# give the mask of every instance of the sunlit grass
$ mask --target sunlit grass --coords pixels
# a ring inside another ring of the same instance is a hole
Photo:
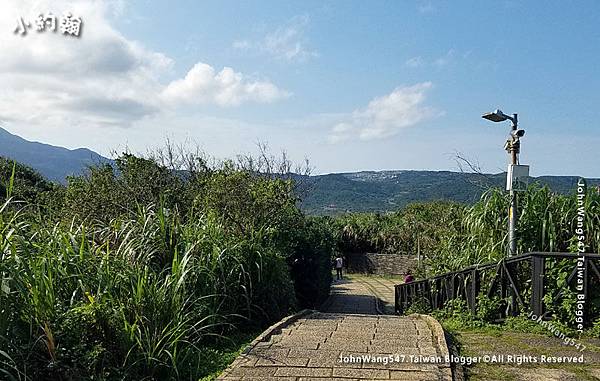
[[[12,377],[35,375],[38,367],[59,367],[72,363],[87,364],[89,368],[80,371],[88,372],[109,363],[119,372],[144,375],[151,378],[185,378],[206,373],[206,359],[203,348],[210,338],[232,329],[233,325],[256,316],[254,288],[260,283],[262,268],[282,259],[262,252],[259,244],[228,239],[219,223],[202,218],[183,224],[176,218],[166,218],[168,210],[142,208],[134,219],[116,221],[105,227],[88,227],[84,225],[69,225],[35,226],[25,221],[26,213],[0,213],[1,244],[3,249],[0,270],[2,281],[0,319],[2,359]]]

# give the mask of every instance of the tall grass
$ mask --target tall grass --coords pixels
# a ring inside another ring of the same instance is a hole
[[[29,380],[92,379],[159,379],[196,380],[216,370],[203,348],[217,349],[225,339],[253,332],[288,314],[296,308],[316,306],[328,296],[331,278],[330,263],[333,247],[330,231],[317,220],[309,219],[299,210],[293,181],[289,179],[289,161],[284,157],[279,167],[269,155],[263,155],[258,169],[250,158],[209,164],[203,156],[168,150],[167,155],[153,159],[124,154],[115,160],[115,165],[92,166],[84,176],[69,177],[67,186],[52,184],[28,167],[0,158],[0,194],[8,200],[0,207],[0,362],[1,376]]]
[[[424,256],[424,264],[418,268],[417,275],[423,278],[459,270],[471,265],[497,262],[507,256],[508,246],[507,234],[509,195],[501,189],[491,189],[484,193],[479,201],[471,206],[462,206],[444,202],[416,203],[396,213],[381,215],[372,214],[343,216],[335,221],[338,234],[338,246],[345,252],[361,252],[373,250],[381,252],[407,252]],[[533,184],[524,192],[518,193],[517,248],[518,253],[535,252],[577,252],[577,235],[578,201],[576,194],[564,195],[552,193],[548,188]],[[575,322],[576,294],[567,280],[574,265],[574,260],[546,260],[545,299],[546,309],[555,317],[568,324]],[[585,197],[584,242],[588,253],[600,253],[600,193],[595,189],[589,189]],[[520,266],[512,276],[521,286],[524,293],[530,292],[531,274],[528,266]],[[600,300],[590,300],[588,304],[590,316],[598,316],[600,312]],[[490,282],[488,277],[481,282]]]
[[[262,244],[260,239],[241,239],[228,236],[223,226],[208,216],[199,215],[182,223],[177,213],[162,206],[139,207],[136,215],[112,220],[109,225],[63,224],[46,225],[23,209],[10,208],[11,202],[7,201],[0,212],[1,283],[0,300],[0,363],[4,372],[12,377],[36,380],[91,377],[149,379],[198,379],[203,373],[199,349],[209,337],[223,335],[233,325],[253,320],[261,321],[277,318],[269,313],[287,313],[293,302],[293,288],[282,256]],[[267,302],[261,292],[274,284],[279,288]]]
[[[364,252],[368,251],[417,253],[426,259],[421,276],[428,276],[461,269],[469,265],[493,262],[507,256],[508,246],[507,234],[509,195],[504,190],[491,189],[484,193],[479,201],[469,207],[447,202],[415,203],[395,213],[385,214],[352,214],[337,218],[334,224],[340,250],[347,252]],[[525,191],[518,194],[517,248],[519,253],[538,251],[560,252],[573,251],[576,238],[577,208],[577,198],[575,194],[567,195],[554,194],[549,189],[534,184]],[[589,189],[585,202],[586,215],[584,228],[587,252],[600,252],[600,195],[596,190]]]
[[[485,193],[479,202],[466,210],[462,220],[462,228],[447,238],[450,244],[444,245],[429,258],[435,272],[452,271],[474,264],[496,261],[507,255],[508,247],[508,239],[507,235],[509,195],[500,189],[492,189]],[[578,205],[576,194],[564,195],[552,193],[549,188],[532,185],[527,191],[518,194],[517,247],[518,253],[538,251],[553,252],[571,252],[575,250]],[[584,224],[586,252],[600,253],[600,194],[595,190],[589,189],[585,201],[586,218]]]

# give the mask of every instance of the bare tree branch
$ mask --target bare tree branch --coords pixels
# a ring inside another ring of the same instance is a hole
[[[460,172],[464,174],[473,174],[476,176],[470,177],[471,176],[466,177],[466,181],[471,184],[483,190],[486,190],[494,186],[494,185],[490,178],[490,175],[483,172],[480,165],[478,160],[474,160],[470,159],[465,155],[459,151],[455,151],[454,155],[454,159]]]

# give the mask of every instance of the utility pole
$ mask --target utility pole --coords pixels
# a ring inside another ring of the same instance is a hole
[[[509,222],[509,256],[513,256],[517,254],[516,241],[516,233],[515,235],[517,216],[517,196],[515,191],[511,185],[510,190]],[[517,114],[513,114],[511,121],[512,121],[511,136],[507,143],[507,151],[511,158],[511,165],[518,165],[518,156],[520,152],[520,141],[514,132],[517,132],[517,122],[518,124]]]
[[[500,110],[496,110],[493,112],[485,114],[482,117],[493,122],[502,122],[508,120],[512,122],[510,134],[509,138],[506,142],[504,148],[510,156],[510,162],[507,174],[507,188],[510,192],[510,202],[508,220],[508,256],[514,256],[517,252],[516,238],[517,206],[517,192],[519,184],[515,184],[515,179],[517,179],[528,176],[529,171],[529,167],[519,165],[520,143],[520,138],[524,136],[525,131],[518,128],[518,119],[517,114],[507,115]]]

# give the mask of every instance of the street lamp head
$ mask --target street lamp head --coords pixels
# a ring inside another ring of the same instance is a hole
[[[511,119],[511,117],[503,113],[501,110],[498,109],[493,112],[487,113],[482,115],[482,118],[489,120],[493,122],[502,122]]]

